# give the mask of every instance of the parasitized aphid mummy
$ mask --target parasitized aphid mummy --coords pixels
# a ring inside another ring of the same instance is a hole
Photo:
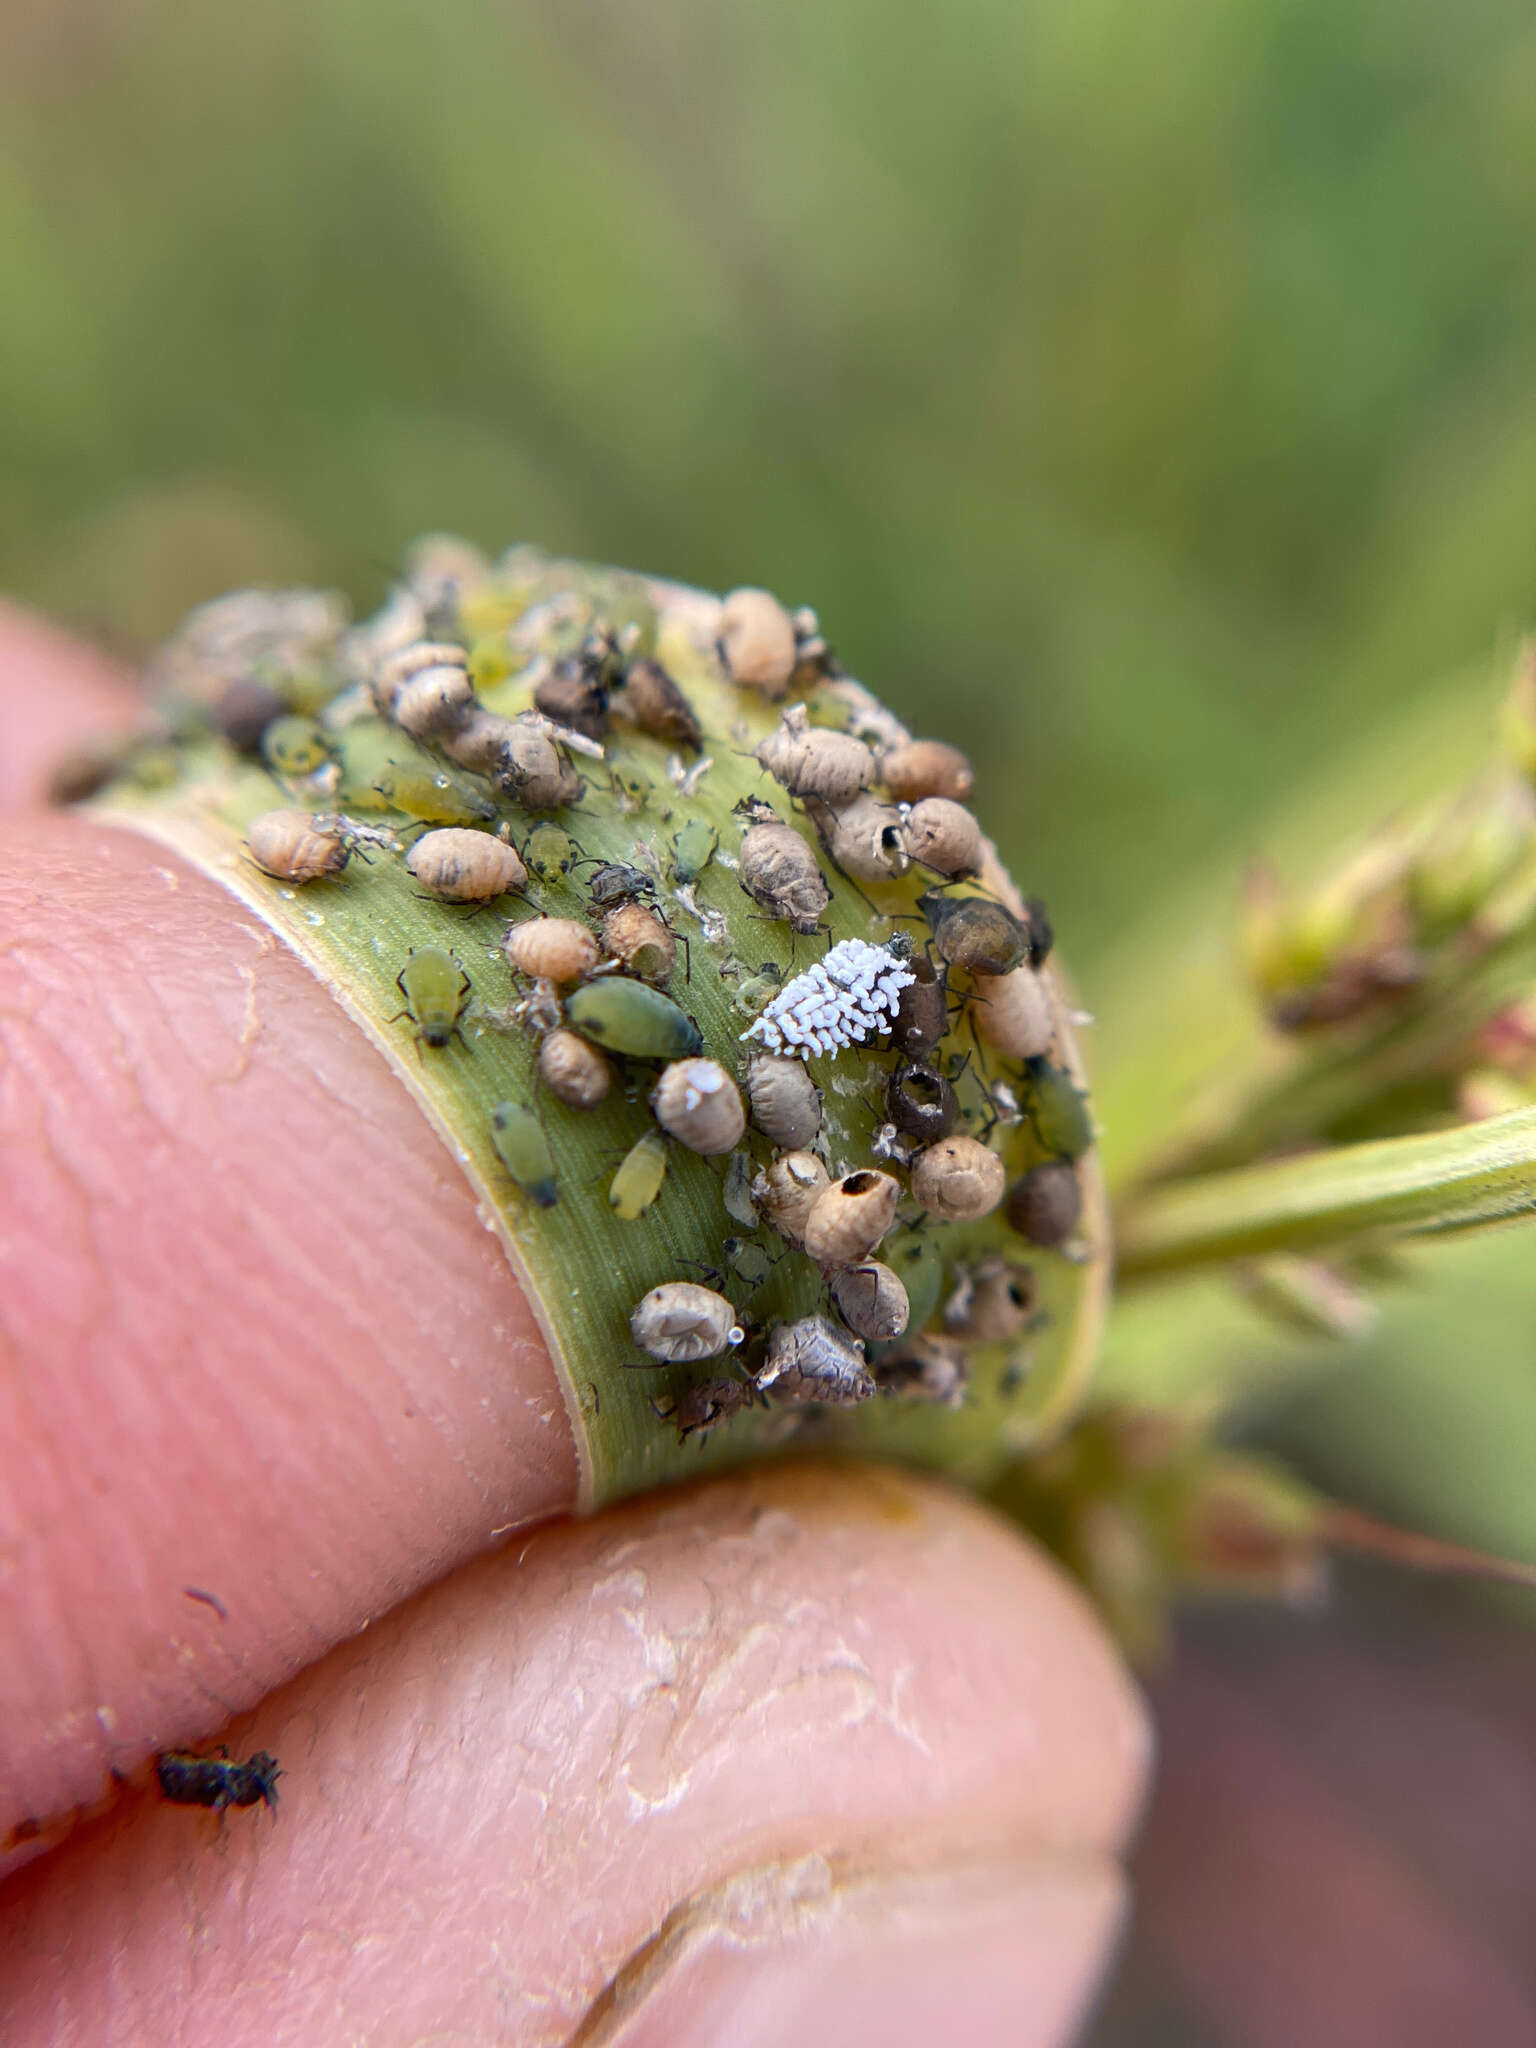
[[[821,960],[787,984],[741,1037],[759,1040],[770,1052],[808,1059],[814,1054],[831,1054],[891,1030],[898,1012],[902,992],[916,977],[896,946],[877,946],[858,938],[835,944]]]

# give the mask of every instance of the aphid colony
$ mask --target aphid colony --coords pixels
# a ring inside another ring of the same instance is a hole
[[[211,660],[228,677],[210,705],[211,727],[243,754],[259,756],[291,801],[254,818],[245,839],[252,864],[289,888],[341,884],[350,861],[399,860],[416,894],[467,915],[518,898],[499,945],[516,1000],[503,1011],[463,964],[464,944],[418,945],[396,966],[396,989],[422,1058],[489,1057],[476,1017],[519,1034],[532,1052],[525,1083],[494,1105],[485,1137],[507,1179],[538,1210],[563,1200],[559,1116],[625,1100],[651,1115],[606,1180],[612,1217],[635,1225],[664,1197],[673,1147],[718,1164],[723,1208],[745,1229],[765,1231],[818,1280],[813,1312],[754,1320],[728,1292],[766,1286],[775,1258],[756,1237],[723,1239],[718,1285],[662,1273],[628,1313],[645,1370],[731,1362],[652,1401],[683,1438],[706,1433],[746,1408],[839,1409],[884,1393],[951,1406],[965,1398],[969,1346],[1014,1341],[1036,1313],[1032,1270],[995,1251],[945,1255],[950,1231],[992,1216],[1040,1253],[1072,1246],[1083,1208],[1075,1162],[1093,1140],[1085,1101],[1057,1052],[1057,1019],[1041,970],[1053,939],[1042,905],[1015,910],[978,882],[988,851],[968,800],[971,766],[952,746],[911,737],[842,678],[811,613],[791,614],[766,591],[738,589],[718,605],[712,659],[745,700],[783,708],[749,754],[780,795],[747,794],[723,826],[689,806],[722,749],[741,755],[741,731],[710,736],[638,619],[597,618],[567,589],[517,612],[487,653],[467,625],[467,592],[487,585],[488,566],[453,550],[350,633],[299,594],[288,609],[250,594],[189,620],[178,655],[183,680]],[[725,958],[735,890],[814,955],[797,972]],[[865,1158],[842,1156],[850,1126],[827,1115],[843,1056],[855,1056],[876,1129]],[[609,806],[630,823],[631,852],[589,859],[577,841],[578,803]],[[709,990],[726,983],[738,1024],[711,1049],[688,994],[701,939]],[[1029,1124],[1035,1159],[1013,1180],[991,1141],[1004,1105]],[[528,709],[507,716],[481,702],[481,684],[522,659],[532,683]],[[834,939],[826,862],[867,910],[863,930]],[[640,772],[622,753],[633,733],[677,750],[664,780]],[[326,648],[349,681],[336,697],[295,695],[292,674],[323,668]],[[1018,1067],[994,1092],[982,1078],[998,1057]],[[969,1032],[970,1052],[942,1052],[953,1032]],[[373,739],[373,756],[353,748],[353,726]]]

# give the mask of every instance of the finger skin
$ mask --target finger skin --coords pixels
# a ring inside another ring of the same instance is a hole
[[[0,810],[41,802],[51,771],[72,746],[129,724],[143,700],[132,676],[99,652],[0,600]]]
[[[570,1507],[577,1483],[573,1443],[551,1364],[497,1240],[481,1224],[469,1184],[399,1082],[308,970],[218,886],[132,834],[80,818],[37,815],[0,825],[0,1684],[0,1842],[100,1793],[157,1748],[205,1735],[397,1601],[487,1544],[493,1530]],[[228,1614],[187,1596],[188,1586],[213,1592]]]
[[[666,1494],[579,1524],[554,1524],[456,1573],[268,1700],[231,1742],[274,1752],[285,1767],[279,1814],[235,1814],[225,1826],[144,1793],[11,1881],[1,1897],[0,2037],[19,2048],[65,2039],[229,2048],[283,2041],[564,2043],[592,2015],[591,2040],[659,2041],[649,2014],[731,2007],[731,1958],[698,1943],[679,1969],[637,1970],[686,1901],[696,1930],[737,1915],[745,1880],[757,1942],[742,1994],[758,2004],[776,1953],[832,1948],[877,1944],[828,1994],[869,2010],[881,1931],[902,1927],[908,1970],[937,1939],[937,1965],[975,1930],[978,2012],[995,2014],[1008,1963],[1003,1903],[1021,1914],[1009,2035],[956,2020],[948,2039],[1055,2040],[1080,2006],[1119,1909],[1115,1862],[1142,1793],[1147,1737],[1138,1700],[1080,1596],[994,1516],[941,1486],[865,1467],[768,1470]],[[906,2041],[888,2013],[838,2040]],[[699,2038],[776,2043],[783,2035],[723,2032]],[[967,1914],[941,1902],[976,1894]]]

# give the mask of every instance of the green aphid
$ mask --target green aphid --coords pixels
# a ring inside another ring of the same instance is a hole
[[[686,824],[672,841],[673,873],[678,885],[694,884],[712,860],[718,844],[718,832],[707,818],[695,817]]]
[[[779,992],[782,986],[782,972],[772,963],[764,963],[756,974],[741,981],[733,994],[732,1007],[740,1016],[755,1020]]]
[[[457,1028],[472,989],[470,979],[456,956],[437,946],[413,949],[395,981],[407,1007],[395,1017],[406,1016],[416,1025],[418,1040],[436,1048],[444,1047]]]
[[[721,1251],[727,1270],[748,1289],[754,1290],[763,1284],[771,1271],[774,1261],[765,1247],[754,1239],[730,1237],[722,1241]]]
[[[494,1107],[491,1119],[491,1135],[497,1154],[511,1179],[541,1208],[551,1208],[558,1200],[555,1165],[546,1134],[536,1114],[525,1105],[503,1101]]]
[[[1022,1101],[1041,1146],[1051,1155],[1075,1160],[1093,1144],[1095,1135],[1087,1095],[1077,1087],[1069,1073],[1041,1057],[1025,1061],[1026,1081]]]
[[[630,811],[644,808],[655,786],[646,776],[626,764],[615,762],[610,765],[609,787],[619,802],[621,810]]]
[[[533,826],[522,850],[522,857],[527,870],[535,879],[548,886],[556,885],[569,873],[580,856],[580,849],[571,835],[552,822],[544,821]]]
[[[264,731],[261,741],[262,754],[273,773],[285,782],[301,782],[327,766],[333,757],[324,730],[312,719],[296,715],[285,715],[274,720]]]
[[[641,1059],[676,1059],[701,1053],[704,1042],[699,1028],[671,998],[641,981],[613,977],[588,982],[571,993],[565,1004],[566,1022],[582,1035],[610,1052]]]
[[[657,1127],[651,1127],[634,1145],[616,1170],[609,1191],[609,1202],[619,1219],[626,1222],[637,1220],[658,1197],[666,1175],[668,1146],[667,1138]]]
[[[908,1331],[914,1335],[922,1331],[932,1319],[938,1307],[943,1285],[943,1258],[932,1230],[918,1230],[886,1241],[880,1252],[881,1259],[895,1272],[907,1291],[909,1306]]]
[[[390,805],[418,822],[440,825],[463,826],[493,822],[498,814],[489,798],[454,776],[428,762],[391,762],[374,779],[373,787],[388,800]]]

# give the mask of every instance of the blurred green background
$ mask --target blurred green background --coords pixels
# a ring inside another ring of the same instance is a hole
[[[1536,19],[1520,0],[1042,0],[514,1],[268,0],[257,9],[197,0],[11,0],[0,17],[0,584],[132,652],[194,602],[237,582],[314,579],[376,601],[407,537],[443,525],[495,547],[521,537],[723,588],[750,579],[817,608],[842,657],[916,722],[966,743],[1020,877],[1050,900],[1112,1056],[1135,1057],[1134,998],[1227,923],[1242,858],[1295,829],[1316,784],[1333,787],[1330,827],[1371,816],[1436,770],[1447,717],[1474,754],[1486,727],[1500,650],[1536,615]],[[1536,1556],[1531,1251],[1523,1234],[1448,1259],[1357,1362],[1262,1419],[1316,1474],[1385,1510]],[[1262,1346],[1239,1318],[1220,1343]]]

